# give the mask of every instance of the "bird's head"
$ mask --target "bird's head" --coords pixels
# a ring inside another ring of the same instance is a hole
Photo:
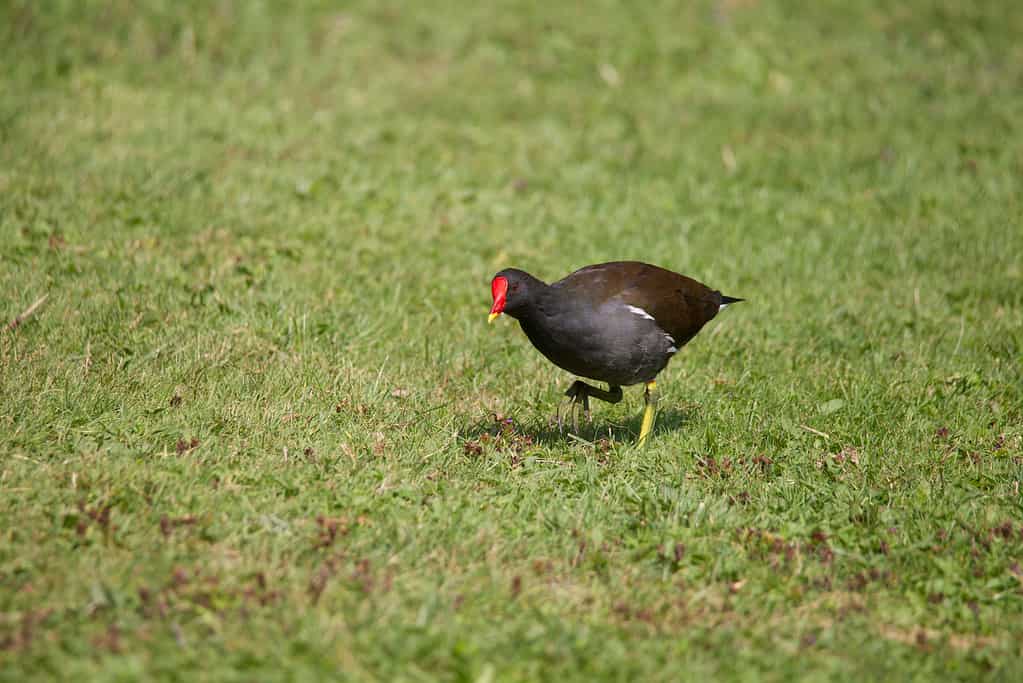
[[[520,313],[528,306],[538,289],[545,286],[542,282],[525,272],[514,268],[510,268],[501,271],[493,277],[491,284],[493,303],[487,322],[492,322],[504,312],[517,319]]]

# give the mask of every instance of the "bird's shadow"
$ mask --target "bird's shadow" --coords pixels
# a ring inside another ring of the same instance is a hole
[[[553,418],[519,422],[513,417],[493,413],[470,424],[458,431],[458,437],[465,445],[466,451],[480,451],[490,443],[519,450],[531,445],[556,446],[572,442],[596,445],[599,441],[625,444],[637,441],[642,421],[642,411],[622,422],[596,418],[588,423],[580,419],[577,430],[568,419],[560,429]],[[694,408],[668,407],[658,410],[651,437],[680,430],[697,419],[698,411]]]

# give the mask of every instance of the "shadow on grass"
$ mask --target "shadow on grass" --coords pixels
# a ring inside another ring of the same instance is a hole
[[[536,419],[529,423],[521,423],[510,417],[493,414],[488,418],[481,419],[460,430],[457,434],[467,450],[480,452],[487,445],[518,450],[534,445],[550,447],[570,443],[585,443],[596,445],[603,440],[619,444],[636,443],[642,422],[642,411],[639,411],[625,422],[611,422],[595,418],[588,424],[581,418],[577,429],[566,419],[560,430],[553,418],[543,421]],[[658,411],[650,439],[656,439],[658,435],[680,430],[698,419],[698,410],[693,408],[666,407]]]

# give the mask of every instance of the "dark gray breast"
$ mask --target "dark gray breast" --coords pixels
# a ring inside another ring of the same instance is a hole
[[[602,302],[596,301],[591,297],[573,297],[561,292],[547,300],[541,298],[528,316],[520,318],[521,327],[534,346],[553,363],[574,374],[616,386],[625,386],[652,380],[666,365],[676,350],[675,340],[662,329],[648,312],[638,307],[627,304],[618,297]]]

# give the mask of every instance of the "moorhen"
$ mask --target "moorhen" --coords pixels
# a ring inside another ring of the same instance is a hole
[[[645,383],[645,409],[638,441],[644,445],[653,425],[656,399],[655,378],[679,349],[693,338],[725,305],[744,300],[727,296],[685,276],[647,263],[623,261],[586,266],[549,285],[524,271],[512,268],[497,272],[491,283],[493,302],[488,322],[505,313],[516,319],[533,345],[554,364],[578,376],[608,383],[608,392],[576,380],[566,392],[574,408],[580,405],[589,419],[589,396],[614,404],[622,400],[622,386]]]

